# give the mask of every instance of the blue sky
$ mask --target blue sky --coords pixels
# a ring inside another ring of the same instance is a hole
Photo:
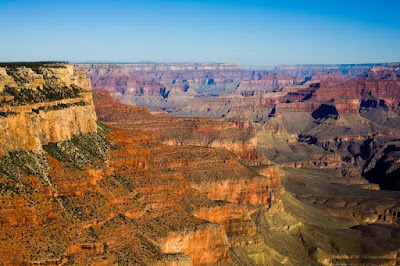
[[[400,1],[313,1],[309,0],[297,1],[286,0],[266,1],[173,1],[126,1],[122,0],[96,1],[14,1],[0,0],[0,61],[31,61],[44,60],[132,62],[143,61],[170,62],[226,62],[247,65],[263,65],[325,63],[359,63],[400,61],[400,21],[399,17]]]

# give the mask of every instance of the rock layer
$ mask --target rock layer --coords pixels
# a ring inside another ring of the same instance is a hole
[[[33,69],[22,66],[16,66],[12,65],[0,68],[0,130],[5,133],[0,141],[0,155],[4,155],[8,152],[21,150],[28,151],[41,151],[43,145],[53,142],[68,140],[74,135],[84,133],[97,132],[96,115],[94,110],[90,88],[90,83],[85,74],[82,70],[67,64],[58,63],[53,65],[38,65]]]

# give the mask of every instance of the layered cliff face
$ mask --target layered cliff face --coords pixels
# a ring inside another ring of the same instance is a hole
[[[379,143],[379,138],[375,139],[370,139],[369,143],[364,143],[371,147],[375,147],[370,149],[367,160],[363,169],[364,175],[367,179],[375,183],[378,183],[384,189],[396,190],[400,190],[400,181],[398,177],[400,173],[400,143],[397,139],[387,142]]]
[[[390,160],[391,166],[386,162],[384,167],[376,166],[380,171],[371,171],[372,163],[380,160],[385,161],[385,155],[382,151],[391,143],[396,143],[399,135],[400,119],[398,115],[400,85],[398,81],[399,72],[398,68],[380,67],[374,67],[372,71],[345,82],[332,80],[323,82],[310,93],[307,101],[314,102],[325,102],[330,101],[329,106],[311,113],[318,122],[314,124],[310,124],[301,132],[300,140],[312,143],[327,150],[339,153],[344,160],[360,168],[366,178],[380,184],[383,189],[398,189],[397,181],[392,177],[398,167],[394,159]],[[387,172],[390,167],[393,168]]]
[[[0,129],[4,134],[0,141],[0,155],[4,155],[8,152],[21,150],[41,152],[43,145],[53,142],[68,140],[74,135],[84,133],[97,132],[96,115],[93,107],[90,83],[83,71],[69,64],[57,63],[49,65],[38,65],[31,68],[12,64],[4,67],[0,67]]]
[[[245,95],[251,95],[273,91],[279,91],[292,86],[296,86],[333,79],[345,81],[356,75],[363,74],[375,67],[385,67],[389,64],[340,65],[308,65],[265,67],[240,67],[236,65],[228,64],[194,63],[160,64],[77,64],[86,70],[95,89],[101,89],[108,90],[113,97],[126,104],[133,104],[154,109],[161,108],[171,110],[184,107],[188,101],[202,97],[214,97],[234,93]]]
[[[232,122],[213,119],[189,118],[176,118],[164,112],[154,112],[150,113],[147,109],[141,107],[124,105],[114,99],[106,91],[98,90],[94,92],[94,101],[98,115],[101,120],[113,125],[127,129],[142,130],[155,135],[158,140],[164,144],[173,146],[192,145],[226,149],[240,156],[243,161],[250,165],[257,165],[268,160],[257,149],[257,140],[254,138],[253,129],[249,123]]]

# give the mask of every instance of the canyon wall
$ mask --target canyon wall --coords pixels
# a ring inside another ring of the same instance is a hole
[[[172,116],[165,112],[149,112],[146,108],[134,106],[125,105],[112,98],[109,93],[103,90],[96,90],[94,93],[94,102],[99,118],[103,121],[127,129],[142,130],[155,135],[157,139],[164,144],[173,146],[192,145],[226,149],[240,156],[243,161],[250,165],[258,165],[268,160],[256,149],[257,141],[254,137],[251,125],[245,123],[224,121],[214,119],[194,118],[177,118]]]
[[[0,129],[3,133],[0,143],[0,155],[4,155],[8,152],[21,150],[30,151],[41,151],[43,145],[53,142],[68,140],[74,135],[82,133],[97,132],[96,116],[92,100],[90,83],[84,71],[68,64],[57,63],[47,67],[39,66],[32,68],[17,66],[0,67]]]

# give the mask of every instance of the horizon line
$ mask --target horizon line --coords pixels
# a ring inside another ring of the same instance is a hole
[[[233,65],[241,67],[267,67],[290,66],[339,66],[362,65],[370,65],[383,66],[391,64],[400,64],[398,61],[376,62],[348,63],[324,63],[286,64],[280,64],[272,65],[264,64],[266,65],[258,64],[241,64],[228,62],[208,61],[172,61],[168,62],[156,61],[97,61],[85,61],[51,60],[43,60],[33,61],[27,60],[29,61],[0,61],[0,64],[13,64],[36,63],[68,63],[76,65],[77,64],[132,64],[132,65],[137,64],[137,65],[144,64],[164,65],[181,64],[208,64],[217,65],[221,64],[226,65]]]

